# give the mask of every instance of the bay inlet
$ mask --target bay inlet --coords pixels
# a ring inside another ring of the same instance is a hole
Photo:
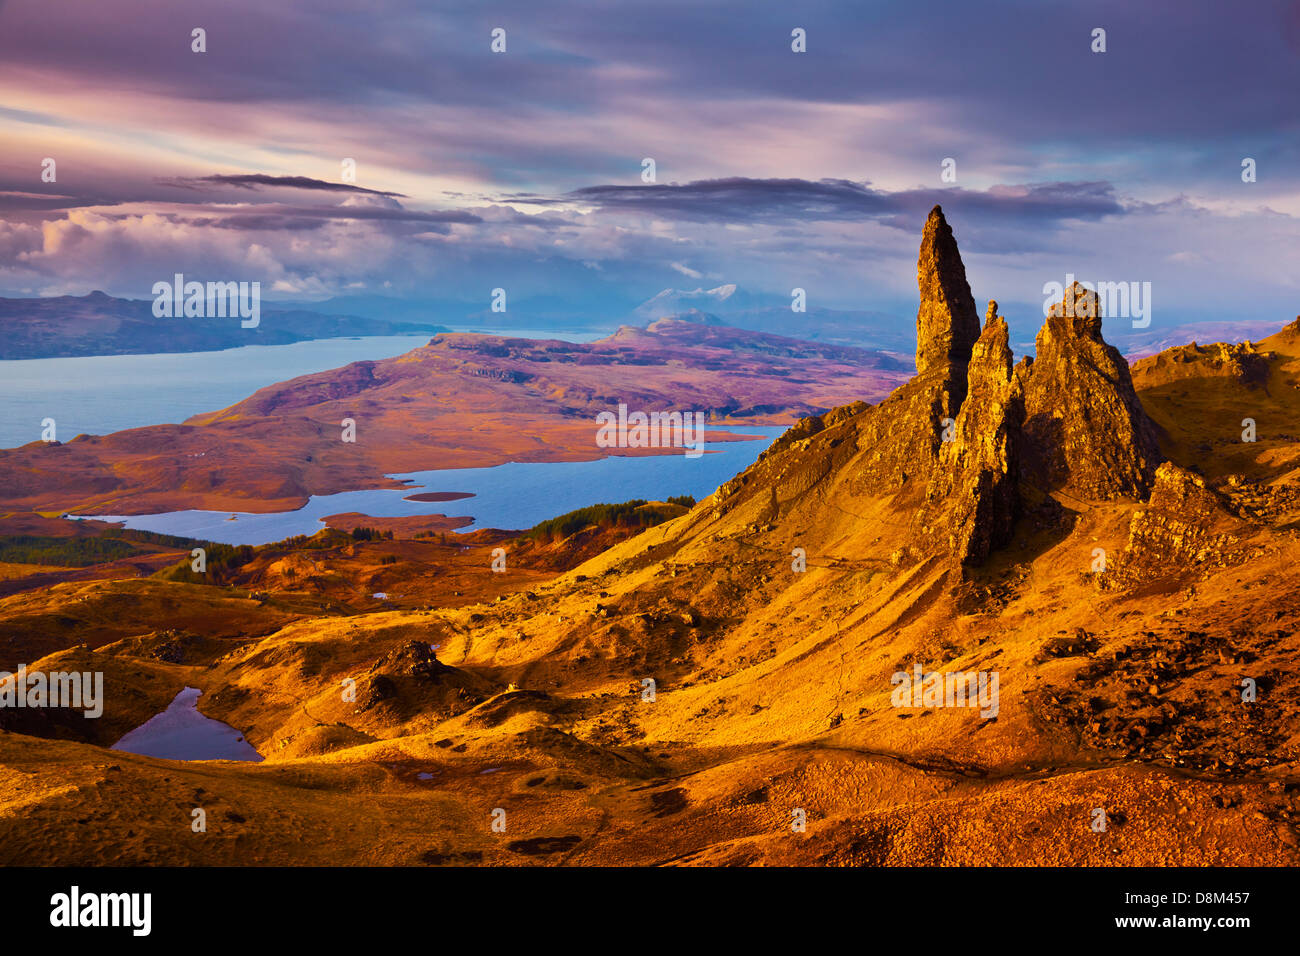
[[[701,499],[749,466],[785,427],[723,426],[727,431],[755,436],[753,440],[705,443],[706,454],[694,459],[681,453],[645,456],[610,456],[590,461],[529,463],[511,462],[493,467],[431,470],[389,476],[407,484],[401,489],[371,489],[311,497],[306,505],[294,511],[264,513],[188,510],[146,515],[77,515],[124,523],[126,527],[235,545],[261,545],[296,535],[312,535],[323,528],[325,516],[354,512],[379,517],[427,515],[467,516],[475,519],[462,532],[479,528],[526,529],[544,520],[596,503],[617,503],[634,499],[661,500],[682,494]],[[411,500],[436,496],[452,500]],[[461,498],[437,493],[457,493]]]

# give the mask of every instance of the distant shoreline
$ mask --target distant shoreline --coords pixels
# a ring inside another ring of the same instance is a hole
[[[430,326],[428,330],[414,329],[358,333],[345,333],[315,336],[286,333],[285,337],[272,340],[222,343],[206,343],[192,347],[163,348],[164,343],[154,342],[145,343],[139,348],[124,348],[111,350],[69,351],[65,349],[44,354],[0,355],[0,363],[9,362],[76,359],[189,355],[226,352],[248,347],[281,347],[321,341],[352,340],[401,337],[431,338],[453,331],[444,327]]]

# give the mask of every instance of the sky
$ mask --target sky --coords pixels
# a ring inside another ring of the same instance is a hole
[[[916,312],[916,250],[927,211],[940,202],[958,238],[977,303],[996,297],[1009,315],[1041,310],[1044,284],[1065,279],[1150,282],[1155,325],[1210,319],[1290,321],[1300,303],[1300,1],[976,2],[627,3],[202,0],[0,0],[0,295],[83,294],[95,289],[140,298],[177,272],[201,281],[260,280],[265,299],[311,300],[354,295],[489,303],[496,287],[514,303],[545,299],[578,315],[616,318],[664,288],[706,289],[727,283],[780,298],[802,287],[810,307]],[[206,52],[193,51],[193,29],[204,29]],[[805,31],[806,52],[792,50],[794,29]],[[644,159],[654,159],[655,182],[643,182]],[[1243,182],[1244,159],[1254,159],[1255,182]],[[55,160],[55,182],[44,181],[45,159]],[[496,29],[504,31],[505,52],[491,49]],[[1094,52],[1096,29],[1105,30],[1105,52]]]

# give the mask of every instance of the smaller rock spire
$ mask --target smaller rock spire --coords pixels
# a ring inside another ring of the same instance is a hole
[[[943,541],[954,564],[961,568],[983,562],[991,551],[1009,541],[1019,509],[1020,446],[1024,412],[1022,384],[1014,372],[1006,320],[997,315],[997,302],[990,301],[984,329],[975,344],[968,367],[969,393],[955,419],[952,440],[943,443],[922,505],[913,524],[921,538]]]

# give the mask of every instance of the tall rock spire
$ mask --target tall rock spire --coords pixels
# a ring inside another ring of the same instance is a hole
[[[918,258],[917,272],[920,301],[917,319],[917,370],[922,375],[933,369],[953,364],[962,365],[969,361],[972,348],[981,331],[975,304],[955,239],[940,206],[936,204],[931,211],[924,227]]]
[[[865,486],[899,494],[911,504],[921,501],[938,461],[945,434],[967,396],[967,366],[981,329],[954,236],[939,206],[934,207],[925,223],[918,259],[918,284],[920,295],[918,318],[917,376],[893,393],[863,425],[859,440],[873,449],[860,474]]]

